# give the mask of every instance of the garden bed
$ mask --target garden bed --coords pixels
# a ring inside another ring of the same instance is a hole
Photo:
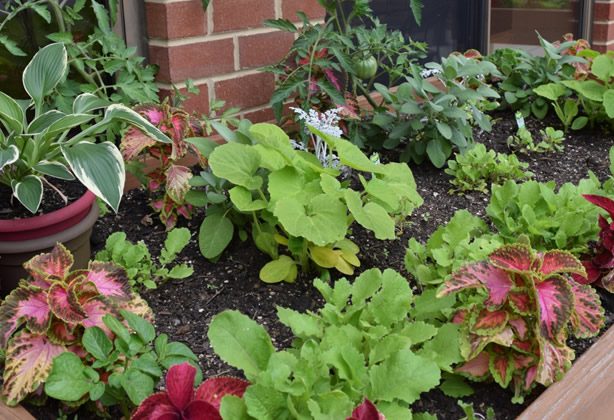
[[[301,274],[295,284],[268,285],[258,280],[258,270],[269,260],[249,242],[234,241],[216,264],[208,262],[200,254],[195,239],[181,255],[181,259],[193,264],[195,274],[189,279],[160,285],[156,290],[143,291],[142,295],[149,302],[155,313],[158,333],[168,333],[170,338],[188,344],[199,358],[205,376],[240,374],[220,361],[207,343],[207,329],[212,317],[225,309],[236,309],[265,325],[278,348],[290,346],[291,332],[277,321],[275,309],[278,305],[302,311],[317,309],[321,304],[320,295],[311,285],[314,274]],[[405,248],[410,237],[425,241],[438,226],[447,222],[455,211],[464,208],[477,215],[484,216],[489,197],[485,193],[470,193],[463,196],[449,195],[449,176],[428,164],[412,167],[419,191],[425,202],[402,228],[398,239],[394,241],[379,241],[357,226],[350,238],[361,246],[361,271],[373,267],[395,269],[407,275],[404,266]],[[614,143],[614,135],[597,134],[585,131],[579,134],[573,133],[566,136],[565,151],[561,153],[526,156],[520,155],[520,159],[528,162],[538,181],[554,180],[559,185],[569,181],[576,183],[591,170],[603,181],[609,176],[608,150]],[[156,256],[165,236],[164,230],[148,207],[146,191],[134,189],[126,195],[118,214],[109,213],[97,222],[92,240],[95,251],[103,247],[106,237],[113,232],[123,230],[131,241],[144,240]],[[512,393],[492,383],[472,384],[476,392],[463,400],[473,403],[478,412],[485,413],[488,407],[494,408],[497,419],[515,418],[544,391],[543,387],[538,388],[520,405],[511,404]],[[438,389],[422,395],[422,399],[413,405],[416,412],[427,411],[441,418],[460,418],[464,415],[454,398],[447,397]],[[497,114],[493,133],[476,133],[477,140],[498,151],[508,152],[505,139],[516,130],[515,121],[507,114]],[[570,344],[580,356],[596,339],[574,341]],[[610,299],[609,304],[605,303],[607,328],[614,320],[611,298],[601,293],[602,299]],[[535,132],[547,125],[559,125],[552,119],[545,122],[528,121],[528,127]],[[203,215],[196,215],[192,222],[185,224],[193,232],[197,231]],[[43,418],[42,410],[36,409],[36,418]],[[383,160],[395,157],[383,155]],[[49,414],[57,413],[55,406]],[[81,412],[78,418],[87,418]]]

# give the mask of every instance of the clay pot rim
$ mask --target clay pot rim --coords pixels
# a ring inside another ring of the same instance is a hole
[[[0,220],[0,233],[10,233],[35,230],[57,224],[72,218],[88,210],[92,205],[96,197],[91,191],[87,190],[82,197],[67,206],[49,213],[31,217],[20,219]]]

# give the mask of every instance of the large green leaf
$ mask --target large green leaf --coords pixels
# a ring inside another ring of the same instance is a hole
[[[551,100],[552,101],[556,101],[559,97],[564,95],[567,90],[564,86],[558,83],[549,83],[537,87],[533,89],[536,94]]]
[[[227,310],[214,317],[210,324],[207,335],[210,343],[217,355],[228,364],[242,370],[249,381],[256,378],[258,374],[266,369],[269,359],[275,350],[268,334],[263,327],[238,311]]]
[[[229,244],[232,239],[234,232],[234,224],[226,217],[220,213],[207,215],[201,225],[198,238],[200,251],[205,258],[213,259],[219,256]]]
[[[51,125],[55,122],[67,115],[57,110],[51,110],[40,115],[32,121],[30,123],[27,128],[27,133],[31,134],[35,134],[40,133],[44,131]]]
[[[17,102],[11,97],[0,91],[0,120],[8,130],[20,134],[23,128],[24,112]]]
[[[19,149],[14,145],[10,145],[5,149],[0,149],[0,172],[6,166],[16,162],[19,157]]]
[[[116,211],[118,210],[124,188],[125,178],[125,171],[124,162],[120,152],[115,145],[107,142],[98,144],[86,142],[82,142],[69,147],[62,147],[62,152],[72,171],[82,184],[86,186],[89,190],[108,204],[112,208]]]
[[[364,227],[374,232],[377,239],[383,240],[388,239],[395,239],[395,225],[394,221],[388,214],[384,208],[375,202],[370,202],[363,206],[359,192],[349,189],[344,194],[348,208],[358,223]]]
[[[73,180],[76,178],[70,172],[66,166],[61,163],[57,162],[42,161],[37,164],[33,166],[33,169],[43,174],[56,178],[67,180]]]
[[[262,178],[256,174],[260,163],[260,155],[251,146],[235,143],[227,143],[215,149],[210,155],[209,162],[213,174],[218,177],[226,179],[234,184],[242,186],[250,190],[254,190],[262,187]]]
[[[589,99],[598,102],[602,102],[603,96],[607,89],[604,85],[594,80],[587,80],[583,81],[573,80],[568,80],[566,81],[562,81],[561,83]]]
[[[606,91],[603,96],[603,103],[605,111],[609,118],[614,118],[614,89],[609,89],[611,90]]]
[[[78,401],[92,388],[93,384],[91,380],[84,374],[84,367],[80,358],[74,352],[65,352],[54,358],[51,371],[45,382],[45,392],[48,396],[63,401]]]
[[[63,77],[67,70],[68,62],[67,52],[63,44],[59,43],[54,43],[44,47],[36,53],[23,72],[23,84],[26,91],[33,100],[38,109],[42,104],[43,98],[53,90]]]
[[[35,213],[39,208],[43,193],[43,188],[41,179],[37,176],[33,175],[27,175],[20,181],[16,183],[13,188],[14,195],[31,213]]]
[[[97,96],[90,93],[83,93],[76,97],[73,103],[72,110],[74,114],[88,113],[94,110],[99,109],[105,108],[111,104],[110,102]]]
[[[254,200],[252,196],[252,192],[243,187],[239,186],[236,186],[229,190],[230,199],[237,209],[242,212],[250,212],[254,211],[261,210],[267,207],[267,203],[263,200],[259,199]]]
[[[609,82],[611,78],[614,73],[614,60],[608,55],[603,54],[594,58],[590,68],[592,73],[598,78],[602,81]]]
[[[62,134],[63,133],[68,131],[73,128],[77,127],[90,121],[96,117],[92,114],[70,114],[64,116],[57,120],[51,123],[46,130],[43,135],[43,140],[53,139],[53,138]]]

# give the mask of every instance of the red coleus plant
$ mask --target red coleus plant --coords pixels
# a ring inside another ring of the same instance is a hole
[[[0,348],[5,351],[4,383],[2,389],[2,395],[9,405],[15,405],[43,384],[49,374],[54,357],[69,349],[81,355],[80,340],[85,327],[98,326],[111,335],[101,319],[107,314],[118,314],[121,308],[149,317],[152,313],[146,303],[139,297],[129,292],[128,279],[124,270],[111,263],[90,262],[87,269],[71,271],[73,257],[63,245],[57,244],[51,252],[34,257],[23,265],[31,276],[31,280],[22,280],[17,288],[11,292],[0,306]]]
[[[352,413],[352,416],[345,420],[386,420],[385,416],[379,412],[376,406],[370,401],[367,398],[363,403],[354,409]]]
[[[220,407],[222,398],[227,395],[242,397],[250,382],[236,378],[228,377],[209,378],[194,391],[194,383],[196,369],[187,362],[172,366],[166,376],[166,385],[167,391],[154,394],[144,400],[133,415],[131,420],[198,420],[202,419],[213,420],[221,420]]]
[[[603,216],[599,215],[599,224],[600,228],[599,241],[592,256],[582,261],[587,272],[587,277],[574,276],[575,280],[582,284],[593,283],[597,283],[610,292],[614,294],[614,200],[602,196],[585,194],[583,197],[593,204],[598,206],[607,211],[610,217],[610,222]]]
[[[137,128],[129,128],[122,139],[120,147],[125,160],[130,161],[138,159],[148,155],[159,161],[159,165],[151,172],[146,174],[147,180],[147,189],[156,196],[152,200],[151,205],[154,210],[160,214],[160,219],[166,226],[168,231],[175,226],[179,215],[189,219],[193,211],[192,207],[185,199],[190,187],[189,182],[192,177],[192,171],[187,167],[176,163],[189,152],[196,155],[201,165],[205,165],[205,159],[196,147],[184,140],[189,137],[202,136],[203,130],[200,122],[184,110],[172,107],[166,101],[160,105],[145,105],[134,108],[138,112],[173,140],[173,144],[162,144],[156,141]]]
[[[468,265],[453,274],[438,292],[439,296],[466,289],[478,289],[484,296],[482,303],[470,303],[456,314],[454,321],[461,324],[461,353],[467,362],[457,368],[458,372],[474,379],[485,379],[491,377],[504,388],[512,382],[515,389],[515,401],[519,401],[538,383],[548,386],[560,378],[570,366],[574,356],[573,350],[565,345],[569,332],[580,338],[591,337],[598,333],[604,322],[603,310],[598,296],[592,287],[578,283],[572,279],[571,274],[587,276],[582,263],[570,253],[558,250],[536,253],[527,244],[505,245],[491,254],[488,260]]]

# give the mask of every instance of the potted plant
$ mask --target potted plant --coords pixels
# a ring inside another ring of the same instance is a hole
[[[56,211],[19,219],[0,220],[0,293],[5,294],[13,288],[19,279],[26,274],[21,265],[33,256],[51,249],[57,241],[64,243],[75,256],[75,267],[84,268],[89,258],[89,236],[97,215],[96,196],[117,211],[122,195],[125,178],[125,168],[121,154],[115,145],[109,142],[95,142],[98,136],[105,133],[109,125],[126,122],[139,128],[157,141],[171,143],[170,139],[140,115],[125,106],[108,102],[88,93],[77,96],[72,105],[71,114],[45,108],[50,95],[67,74],[68,60],[65,45],[54,43],[43,48],[36,54],[23,72],[23,85],[29,96],[28,100],[16,100],[0,91],[0,188],[11,189],[11,201],[15,199],[33,215],[39,211],[45,186],[50,188],[63,199],[66,206]],[[79,199],[68,205],[66,198],[54,184],[58,180],[79,182],[89,190]]]

